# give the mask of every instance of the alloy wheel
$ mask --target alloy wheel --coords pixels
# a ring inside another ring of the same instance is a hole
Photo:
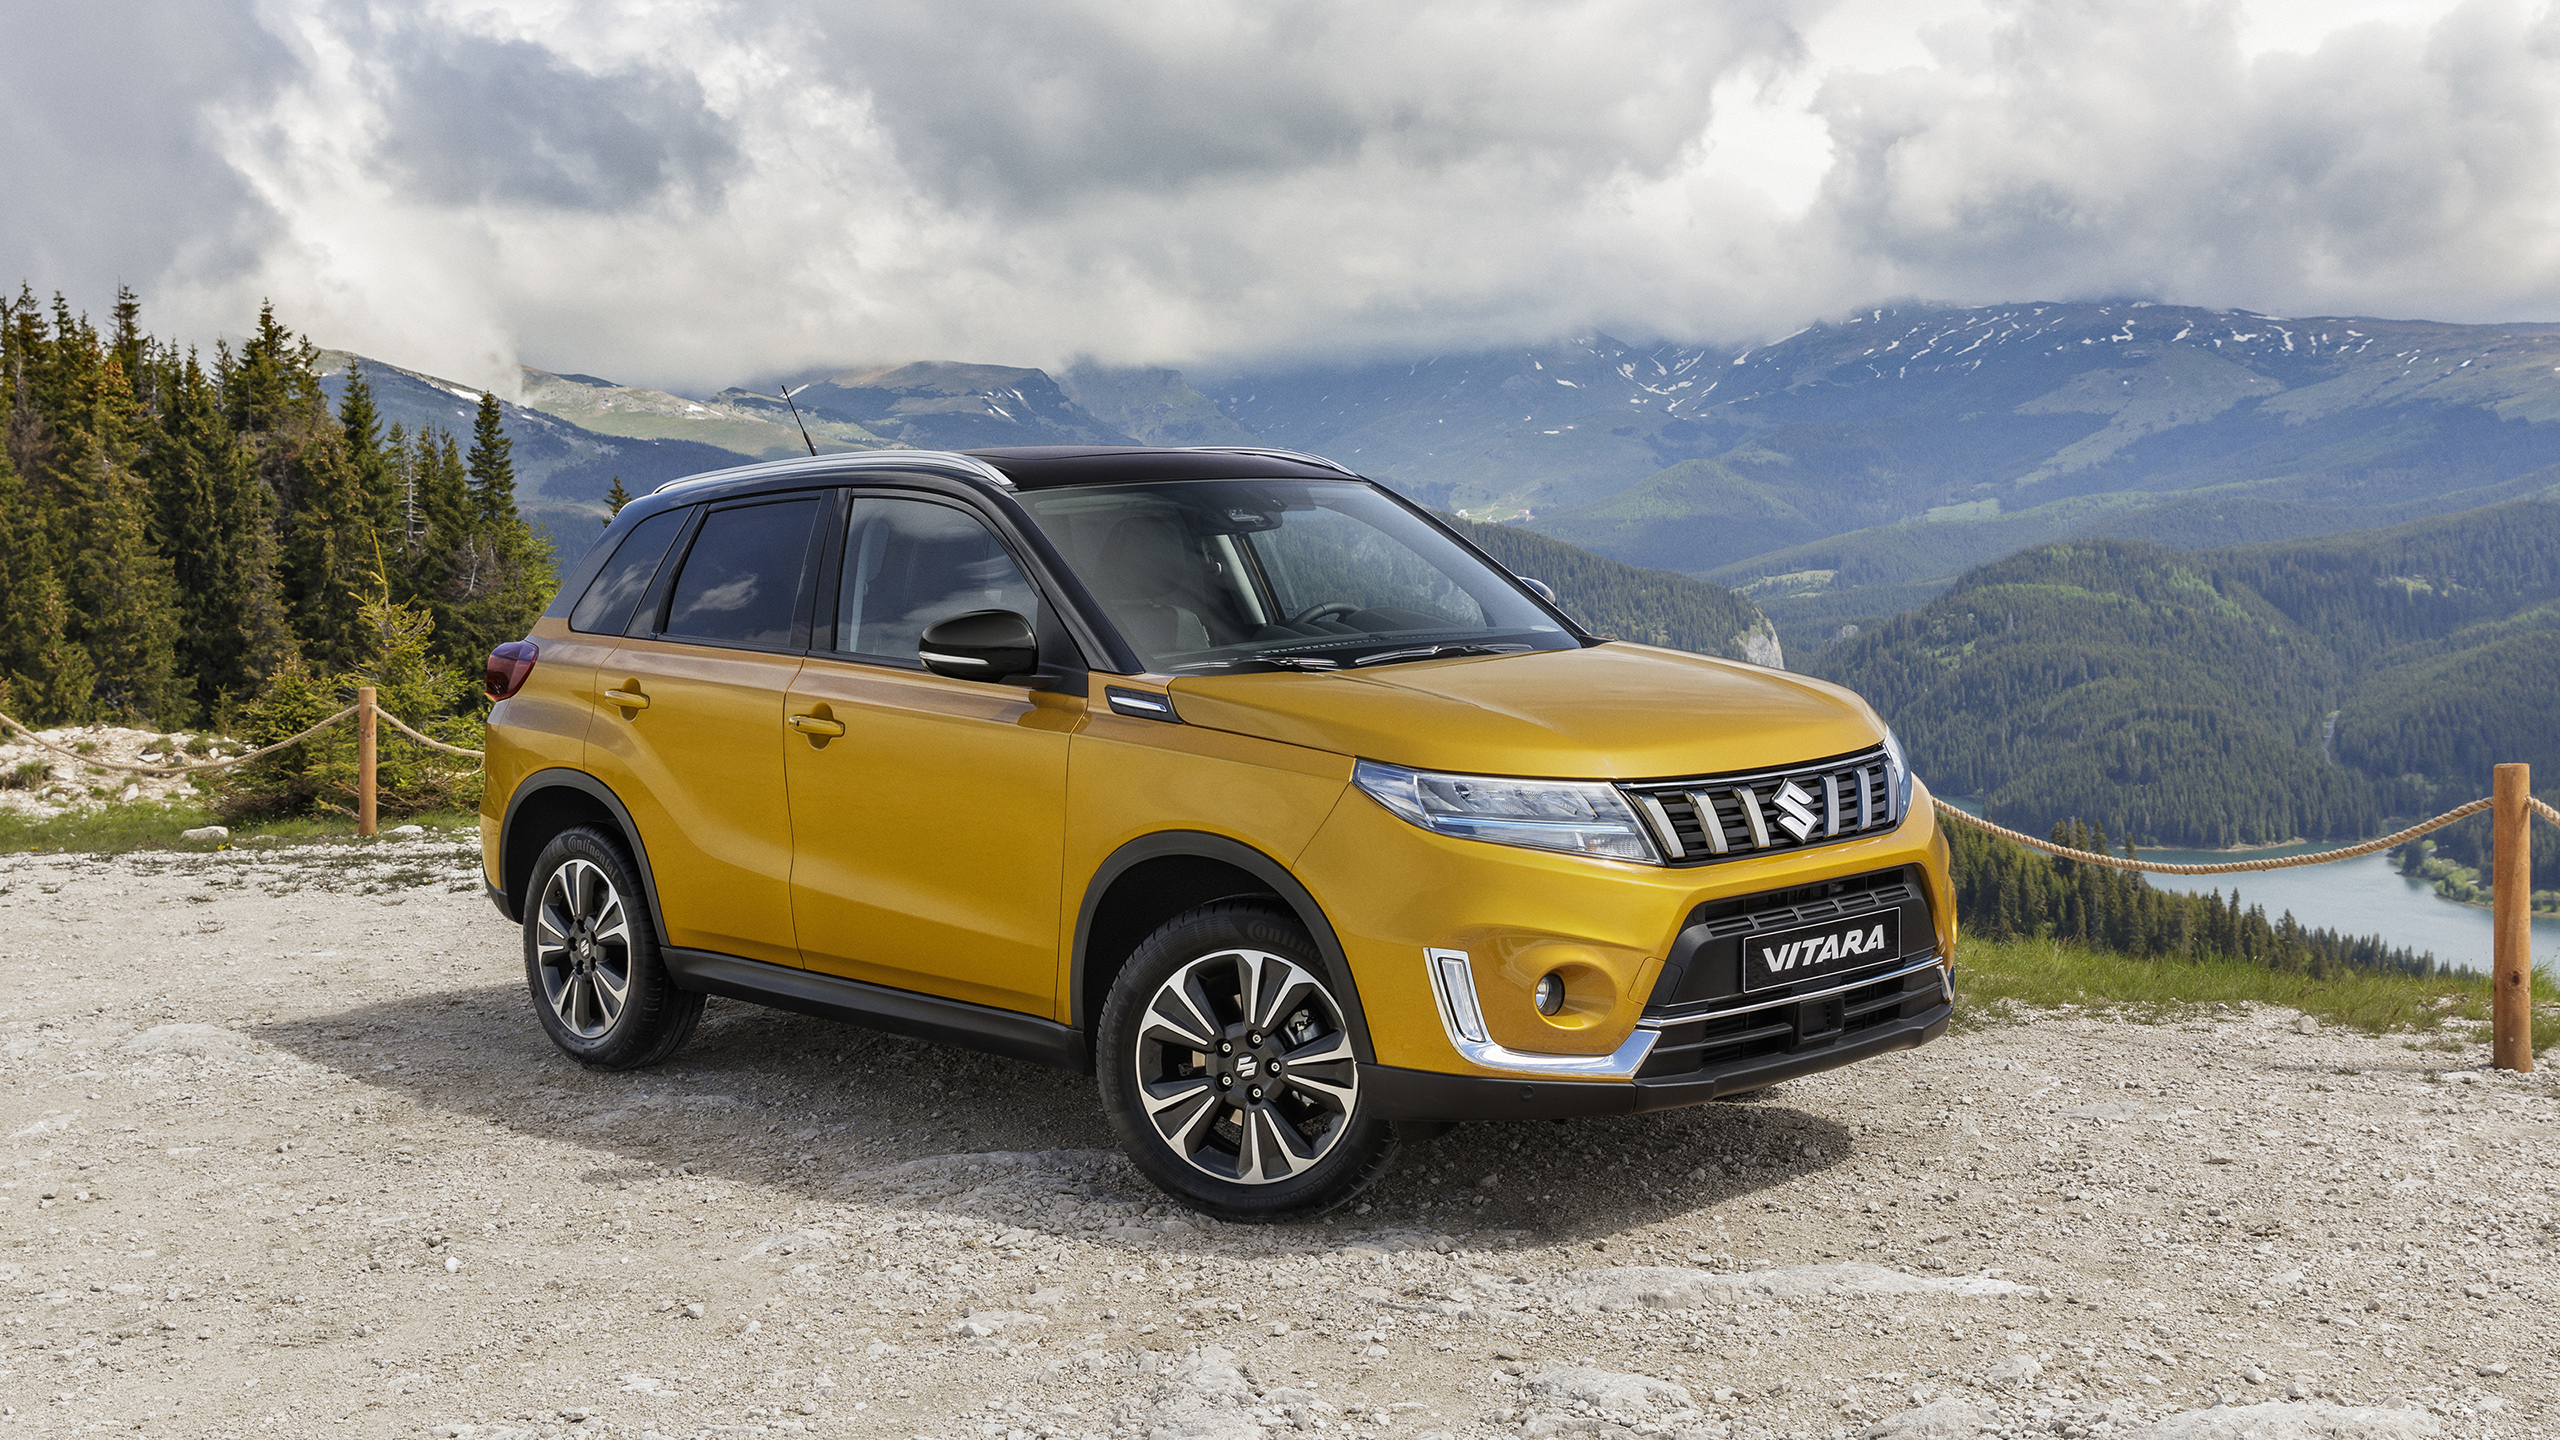
[[[1344,1134],[1358,1104],[1357,1065],[1341,1008],[1317,976],[1282,956],[1252,949],[1229,949],[1200,956],[1175,970],[1151,997],[1134,1050],[1135,1078],[1148,1120],[1163,1144],[1195,1170],[1230,1183],[1268,1184],[1292,1179],[1324,1158]]]
[[[630,923],[624,900],[605,871],[586,859],[572,858],[555,868],[544,888],[536,917],[536,957],[543,996],[564,1028],[583,1039],[597,1039],[611,1030],[629,1002],[632,963]]]

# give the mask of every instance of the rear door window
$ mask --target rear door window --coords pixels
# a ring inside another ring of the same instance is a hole
[[[706,516],[671,590],[664,632],[668,637],[734,646],[775,649],[792,645],[813,526],[821,508],[818,498],[802,498],[717,510]]]
[[[666,553],[691,511],[680,507],[643,520],[626,535],[607,564],[590,585],[568,618],[571,629],[586,633],[619,634],[624,631],[639,600],[654,577]]]

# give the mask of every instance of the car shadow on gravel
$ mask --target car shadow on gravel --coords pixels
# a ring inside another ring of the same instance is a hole
[[[393,998],[260,1028],[262,1040],[432,1110],[487,1121],[530,1139],[594,1152],[583,1180],[605,1188],[686,1173],[841,1203],[879,1202],[984,1215],[1013,1170],[1046,1169],[1031,1187],[1163,1216],[1177,1213],[1122,1160],[1089,1078],[1024,1062],[715,998],[693,1040],[670,1061],[642,1071],[590,1071],[556,1052],[515,987],[489,986]],[[1335,1246],[1374,1237],[1490,1248],[1608,1240],[1631,1230],[1758,1201],[1761,1191],[1846,1158],[1859,1140],[1846,1125],[1787,1105],[1783,1086],[1746,1099],[1660,1113],[1557,1122],[1476,1123],[1401,1143],[1397,1162],[1356,1208],[1319,1225],[1257,1231],[1278,1243]],[[1236,1230],[1201,1220],[1205,1233],[1178,1223],[1141,1233],[1114,1226],[1093,1237],[1152,1249]],[[965,1184],[935,1178],[956,1167],[977,1176]],[[1043,1157],[973,1164],[976,1155]]]

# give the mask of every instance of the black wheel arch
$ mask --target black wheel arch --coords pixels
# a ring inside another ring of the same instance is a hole
[[[1307,929],[1338,987],[1358,1060],[1365,1064],[1376,1063],[1355,979],[1340,940],[1316,899],[1280,861],[1235,839],[1207,832],[1169,830],[1131,840],[1104,860],[1087,883],[1077,917],[1070,968],[1071,1023],[1089,1049],[1098,1042],[1099,1011],[1116,973],[1141,942],[1165,921],[1204,904],[1230,899],[1265,898],[1278,901]]]
[[[618,833],[639,876],[650,914],[663,936],[663,911],[647,851],[628,809],[608,786],[587,773],[566,767],[552,767],[527,775],[509,798],[499,832],[498,872],[503,884],[498,897],[508,919],[521,922],[523,897],[539,854],[553,836],[581,824],[600,824]]]

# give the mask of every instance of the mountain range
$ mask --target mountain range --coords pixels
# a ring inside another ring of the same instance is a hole
[[[2217,546],[2378,527],[2560,491],[2560,327],[2277,315],[2132,302],[1874,308],[1750,349],[1630,344],[1602,334],[1463,355],[1203,373],[1078,363],[1057,370],[930,360],[793,376],[797,420],[774,382],[695,397],[528,369],[507,415],[529,510],[554,525],[592,513],[615,476],[635,491],[697,469],[817,449],[1067,443],[1261,444],[1326,454],[1444,510],[1525,527],[1636,566],[1685,573],[1750,593],[1792,648],[1807,652],[1928,600],[1968,569],[2025,547],[2078,536]],[[457,428],[468,387],[365,360],[385,418]],[[333,385],[356,357],[329,356]]]

